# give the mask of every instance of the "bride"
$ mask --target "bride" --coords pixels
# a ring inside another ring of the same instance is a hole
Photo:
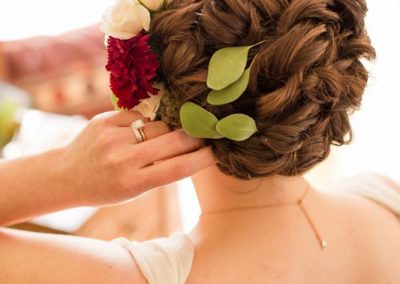
[[[202,212],[198,223],[190,233],[140,243],[121,238],[108,242],[73,237],[26,233],[6,229],[0,230],[0,283],[308,283],[400,283],[400,186],[382,175],[363,175],[335,185],[331,194],[315,189],[303,178],[303,174],[328,157],[332,144],[343,145],[351,140],[349,114],[360,106],[368,74],[362,63],[362,59],[372,59],[376,56],[363,25],[367,9],[364,0],[197,0],[153,1],[120,0],[105,15],[102,28],[108,36],[109,61],[107,67],[111,77],[111,86],[119,107],[137,110],[98,117],[70,146],[47,153],[61,179],[45,192],[39,189],[42,177],[33,178],[32,193],[19,196],[18,186],[7,184],[7,179],[29,184],[22,178],[43,165],[38,157],[0,164],[0,176],[4,181],[0,195],[0,216],[4,225],[48,211],[86,204],[104,204],[126,200],[157,186],[191,174]],[[161,98],[159,115],[164,122],[147,120],[136,112],[159,104]],[[28,161],[34,168],[18,174],[1,175],[2,171],[16,170]],[[156,80],[165,85],[155,88],[150,83]],[[106,143],[97,143],[97,134],[101,136]],[[137,103],[147,100],[147,106]]]

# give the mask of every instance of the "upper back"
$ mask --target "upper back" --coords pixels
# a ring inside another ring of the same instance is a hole
[[[308,210],[318,229],[328,241],[328,249],[322,250],[305,218],[294,207],[280,212],[265,211],[265,214],[276,214],[272,221],[264,221],[261,212],[252,220],[247,218],[247,224],[237,220],[239,230],[227,230],[227,226],[222,226],[223,230],[216,229],[207,235],[195,230],[192,235],[196,246],[196,256],[193,263],[192,270],[187,283],[356,283],[400,283],[400,222],[394,212],[376,202],[352,193],[357,190],[339,190],[346,186],[343,182],[334,193],[316,192],[307,203]],[[376,192],[386,197],[384,187],[390,185],[391,189],[387,194],[394,194],[395,184],[380,177],[370,176],[376,182],[371,184],[382,188]],[[400,191],[397,187],[397,208],[400,215]],[[358,183],[365,185],[366,180],[363,176]],[[351,186],[356,186],[354,177]]]
[[[400,187],[388,179],[378,176],[370,175],[351,179],[350,182],[338,184],[333,193],[315,191],[306,199],[307,210],[317,229],[328,242],[328,246],[324,251],[315,239],[315,233],[305,215],[295,206],[290,206],[276,210],[261,210],[255,214],[249,212],[247,216],[233,215],[231,220],[215,218],[207,228],[200,223],[189,235],[179,234],[169,238],[153,240],[141,243],[121,239],[115,240],[130,252],[149,284],[246,283],[349,283],[400,283]]]

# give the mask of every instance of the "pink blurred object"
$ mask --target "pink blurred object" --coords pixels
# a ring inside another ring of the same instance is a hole
[[[104,68],[106,61],[106,49],[104,45],[104,37],[97,25],[73,31],[54,37],[37,37],[14,41],[0,42],[0,80],[7,81],[25,90],[31,95],[34,107],[45,111],[66,114],[81,114],[90,117],[100,112],[111,109],[112,105],[109,98],[110,94],[107,74]]]

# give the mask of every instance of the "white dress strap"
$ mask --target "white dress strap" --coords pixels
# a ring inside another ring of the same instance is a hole
[[[400,219],[400,186],[393,181],[386,177],[375,174],[359,174],[359,175],[343,180],[340,184],[339,188],[347,192],[351,192],[365,197],[369,199],[373,200],[385,206],[389,209],[393,211]]]
[[[195,249],[193,243],[187,235],[179,233],[167,238],[160,238],[142,242],[131,241],[124,238],[120,238],[113,240],[113,242],[120,245],[128,251],[141,270],[149,284],[184,284],[189,275],[193,261]]]

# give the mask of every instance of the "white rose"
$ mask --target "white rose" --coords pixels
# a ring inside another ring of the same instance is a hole
[[[172,0],[140,0],[140,2],[150,10],[153,11],[158,11],[166,4]]]
[[[103,16],[102,21],[101,29],[106,35],[111,36],[118,39],[125,40],[132,38],[141,32],[143,29],[147,31],[149,30],[150,24],[151,19],[149,10],[145,7],[140,4],[137,0],[117,0],[115,6],[110,7]]]
[[[156,87],[161,90],[160,91],[157,95],[153,95],[146,99],[142,100],[140,104],[133,108],[133,110],[139,111],[143,116],[148,118],[152,120],[153,121],[160,106],[161,98],[162,100],[164,87],[163,85],[158,85],[154,87]]]

